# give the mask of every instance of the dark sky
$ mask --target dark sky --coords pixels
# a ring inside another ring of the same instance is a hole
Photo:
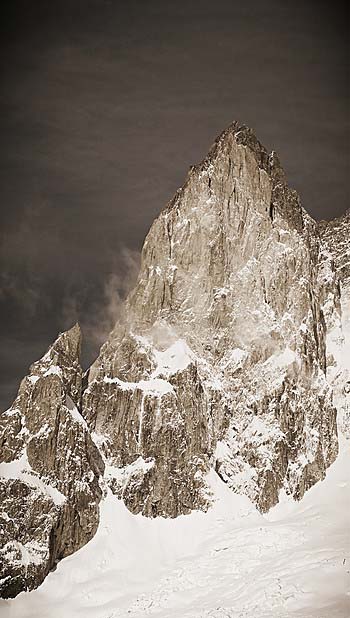
[[[2,15],[0,124],[1,128],[1,264],[0,297],[1,308],[0,409],[10,404],[30,363],[41,356],[58,332],[80,318],[85,334],[84,361],[91,361],[117,312],[119,300],[135,276],[139,250],[151,222],[183,180],[190,165],[202,159],[216,135],[235,119],[252,127],[266,147],[277,149],[291,183],[301,194],[303,205],[315,218],[331,218],[342,213],[348,205],[349,150],[348,16],[342,2],[255,0],[156,1],[152,0],[44,0],[8,0],[7,13]]]

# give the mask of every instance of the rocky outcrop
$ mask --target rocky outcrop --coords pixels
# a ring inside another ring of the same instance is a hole
[[[350,439],[350,211],[348,210],[344,215],[329,222],[320,222],[319,227],[321,239],[321,266],[320,270],[323,281],[323,289],[325,293],[323,309],[326,318],[327,328],[327,374],[328,380],[332,386],[339,417],[339,424],[344,435]]]
[[[32,588],[38,585],[57,561],[73,552],[90,539],[96,531],[98,520],[98,505],[102,494],[99,479],[105,467],[98,450],[92,440],[86,424],[79,412],[81,395],[82,371],[79,362],[81,330],[76,326],[61,335],[41,360],[31,366],[29,375],[21,382],[17,398],[11,408],[0,416],[0,484],[1,502],[0,525],[0,569],[1,573],[0,590],[2,596],[14,596],[23,589]]]
[[[328,252],[328,257],[332,260],[341,285],[347,287],[350,283],[350,270],[349,249],[350,241],[349,237],[350,215],[350,208],[341,217],[328,221],[320,221],[319,228],[322,242],[322,246],[324,253]]]
[[[191,168],[186,182],[151,227],[143,247],[141,270],[136,287],[126,302],[124,319],[117,325],[91,369],[88,387],[83,396],[83,408],[88,424],[106,446],[106,455],[115,472],[119,494],[133,512],[174,517],[195,508],[206,509],[210,503],[210,493],[205,476],[211,466],[234,491],[245,492],[264,511],[277,502],[281,487],[299,499],[315,481],[320,480],[337,453],[335,412],[325,376],[326,363],[325,324],[321,307],[322,288],[319,277],[319,238],[316,224],[301,207],[296,193],[289,188],[276,154],[268,154],[249,129],[234,124],[220,136],[201,165]],[[130,468],[140,457],[147,465]],[[164,467],[164,455],[172,468]]]
[[[331,355],[327,349],[326,328],[340,320],[342,291],[337,267],[326,246],[327,231],[317,225],[301,207],[297,194],[289,188],[276,153],[268,153],[249,129],[234,123],[218,138],[202,163],[190,169],[186,182],[154,222],[143,246],[140,274],[135,288],[126,300],[121,318],[83,379],[79,363],[80,330],[77,326],[60,337],[41,361],[33,365],[12,407],[0,417],[1,485],[4,497],[2,557],[5,575],[2,581],[2,595],[8,596],[39,584],[56,561],[80,547],[93,535],[98,523],[98,504],[104,487],[109,486],[131,511],[149,516],[175,517],[195,509],[208,510],[213,500],[208,473],[212,468],[233,491],[246,494],[264,512],[278,502],[281,489],[298,500],[316,482],[323,478],[338,452],[336,412],[327,380]]]

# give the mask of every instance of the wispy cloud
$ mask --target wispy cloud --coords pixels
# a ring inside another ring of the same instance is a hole
[[[127,295],[136,283],[140,262],[140,254],[123,246],[113,261],[111,271],[106,277],[101,286],[101,295],[95,295],[91,305],[87,296],[89,292],[87,287],[82,294],[82,288],[77,295],[67,289],[62,305],[62,321],[64,328],[70,328],[76,321],[80,320],[86,345],[89,349],[91,354],[96,353],[106,339],[120,317],[123,303]],[[82,310],[85,303],[90,304],[89,311]]]

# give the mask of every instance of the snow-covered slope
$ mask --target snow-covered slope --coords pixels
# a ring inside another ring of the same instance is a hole
[[[110,492],[101,505],[100,525],[94,539],[78,552],[62,561],[37,590],[19,595],[15,600],[0,601],[1,618],[140,618],[146,616],[163,618],[348,618],[350,610],[350,457],[349,446],[341,438],[339,457],[329,470],[326,479],[309,490],[300,503],[284,500],[263,517],[245,497],[232,494],[213,472],[210,481],[218,501],[208,513],[197,512],[171,520],[162,518],[150,519],[140,515],[133,515]]]

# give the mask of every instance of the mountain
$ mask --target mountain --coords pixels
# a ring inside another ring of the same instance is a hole
[[[0,501],[1,505],[0,524],[1,546],[0,555],[1,591],[4,596],[14,596],[24,589],[36,587],[60,559],[70,554],[92,538],[97,529],[99,512],[98,507],[102,492],[99,482],[104,470],[102,457],[92,439],[88,426],[78,410],[80,405],[82,389],[82,372],[79,362],[81,336],[80,329],[77,324],[68,332],[61,334],[42,359],[31,366],[29,374],[21,383],[17,397],[10,409],[0,416],[0,450],[1,454],[0,483]]]
[[[78,325],[60,335],[44,357],[30,368],[12,407],[0,416],[1,565],[1,596],[8,597],[39,585],[57,562],[93,538],[99,522],[99,502],[109,489],[134,514],[171,518],[197,510],[209,511],[215,499],[210,480],[214,477],[230,491],[244,495],[264,513],[278,503],[281,491],[299,501],[310,487],[325,477],[327,469],[337,456],[338,442],[335,404],[342,398],[346,376],[338,368],[345,343],[342,320],[348,301],[349,215],[335,222],[317,224],[301,206],[297,193],[289,188],[277,154],[267,152],[249,128],[234,123],[220,135],[201,164],[191,167],[185,182],[152,225],[144,243],[138,284],[125,301],[122,315],[90,369],[83,375],[79,360],[81,332]]]

